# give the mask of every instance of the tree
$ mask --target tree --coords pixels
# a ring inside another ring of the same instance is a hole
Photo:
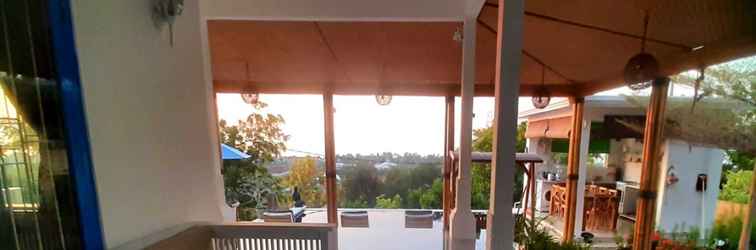
[[[322,182],[323,178],[319,178],[320,176],[316,167],[315,159],[308,157],[296,159],[289,171],[289,174],[284,181],[284,185],[293,190],[293,188],[297,187],[302,198],[309,207],[321,207],[324,203],[324,193],[322,189],[323,184]]]
[[[425,190],[419,200],[419,203],[422,209],[441,209],[441,204],[443,192],[443,181],[438,177],[429,188]]]
[[[238,149],[250,155],[250,160],[258,164],[272,161],[281,155],[286,149],[286,142],[289,136],[284,133],[280,127],[286,122],[281,115],[263,114],[262,111],[268,105],[262,102],[258,102],[252,105],[256,112],[249,115],[245,121],[239,120],[236,125],[228,125],[226,121],[222,119],[219,122],[221,142]]]
[[[699,88],[701,94],[694,99],[699,100],[708,97],[720,97],[734,101],[734,105],[739,107],[736,120],[726,120],[728,127],[732,127],[734,131],[742,131],[751,133],[733,135],[731,140],[741,138],[743,147],[731,148],[727,151],[728,161],[723,168],[728,169],[752,169],[756,153],[752,143],[755,139],[756,123],[756,57],[750,57],[706,68],[702,81],[698,82],[699,72],[692,72],[682,73],[672,78],[674,82]],[[714,121],[722,121],[717,117],[712,117]],[[722,113],[717,113],[712,116],[715,116]],[[718,137],[717,134],[711,137]],[[743,137],[748,135],[752,137]]]
[[[410,208],[420,208],[420,199],[427,188],[437,181],[441,181],[441,167],[438,163],[434,164],[428,163],[423,163],[417,166],[406,166],[402,165],[388,169],[383,179],[382,192],[388,196],[400,195],[407,198],[403,200],[403,207]],[[410,195],[411,191],[415,191],[416,195]],[[439,203],[442,198],[438,198]]]
[[[401,208],[402,204],[402,200],[401,196],[397,194],[392,197],[388,197],[382,194],[377,197],[376,198],[376,208],[392,209],[396,209]]]
[[[220,139],[222,143],[238,149],[250,155],[250,158],[242,160],[224,161],[222,172],[224,180],[224,189],[226,197],[226,202],[230,205],[238,205],[238,210],[241,220],[249,220],[254,218],[240,211],[244,209],[261,208],[272,205],[268,201],[275,201],[277,196],[281,196],[281,190],[278,179],[274,177],[262,166],[280,156],[285,149],[285,144],[288,139],[288,135],[284,134],[280,127],[284,124],[284,119],[280,115],[262,114],[262,109],[266,107],[265,103],[259,102],[253,105],[255,112],[247,117],[246,121],[239,120],[236,125],[230,125],[224,120],[219,120]]]
[[[343,180],[341,185],[344,195],[345,202],[354,201],[352,204],[364,202],[369,206],[373,206],[375,203],[375,199],[378,195],[379,189],[379,182],[376,169],[370,162],[364,161],[352,167],[345,167],[342,176]]]
[[[472,177],[472,209],[488,209],[490,197],[491,164],[474,164],[471,171]],[[493,151],[493,127],[488,127],[473,131],[474,139],[472,145],[474,151],[489,152]],[[517,152],[524,152],[526,143],[525,132],[527,128],[527,122],[522,122],[517,126],[516,147]],[[523,171],[518,167],[516,167],[515,180],[513,184],[514,195],[513,198],[514,201],[519,201],[522,196]]]

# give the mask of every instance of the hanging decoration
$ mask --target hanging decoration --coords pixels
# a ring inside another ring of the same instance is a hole
[[[380,105],[383,106],[389,105],[390,104],[392,100],[392,96],[390,95],[375,95],[376,102]]]
[[[382,106],[386,106],[390,104],[393,98],[391,95],[388,95],[387,86],[386,88],[384,76],[386,65],[386,53],[387,47],[384,41],[381,51],[381,62],[379,70],[377,94],[375,95],[375,99],[378,104]],[[385,41],[387,41],[386,33],[383,33]]]
[[[624,72],[624,79],[629,88],[633,90],[640,90],[649,87],[654,79],[659,75],[659,63],[653,55],[645,52],[645,48],[648,28],[649,16],[648,11],[645,10],[643,35],[641,42],[641,52],[630,58],[625,67]]]
[[[548,90],[545,85],[545,66],[542,65],[542,69],[541,86],[537,87],[534,94],[532,98],[532,103],[534,107],[538,109],[542,109],[548,106],[550,102],[551,98],[550,94]]]
[[[457,27],[454,33],[453,32],[452,40],[456,42],[461,43],[463,42],[463,34],[460,28],[461,27]]]
[[[701,87],[701,83],[705,80],[705,73],[706,67],[702,65],[699,69],[699,75],[696,79],[694,83],[694,88],[693,101],[691,107],[691,113],[693,113],[695,109],[697,102],[699,102],[704,97],[706,93],[703,93],[699,94],[699,91]]]
[[[259,101],[259,94],[254,92],[245,92],[247,93],[242,93],[240,94],[243,101],[248,104],[253,105],[257,104]]]
[[[170,46],[173,47],[174,43],[174,33],[173,26],[175,22],[176,17],[182,15],[184,7],[184,0],[153,0],[153,19],[156,25],[159,29],[163,24],[167,24],[169,28],[170,38]]]

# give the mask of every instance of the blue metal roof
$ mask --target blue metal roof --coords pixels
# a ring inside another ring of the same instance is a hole
[[[232,147],[225,144],[221,144],[221,148],[222,158],[224,160],[240,160],[245,159],[250,157],[249,155],[237,149]]]

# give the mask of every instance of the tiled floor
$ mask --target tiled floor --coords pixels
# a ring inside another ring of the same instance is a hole
[[[442,250],[443,246],[443,237],[441,220],[434,220],[432,229],[425,229],[405,228],[404,215],[404,210],[394,209],[367,209],[369,220],[369,228],[346,228],[339,226],[338,239],[339,237],[339,249],[346,250]],[[327,213],[323,210],[318,210],[308,209],[303,220],[304,223],[321,223],[326,222]],[[476,250],[480,250],[484,249],[485,237],[485,231],[483,231],[480,238],[476,242]]]

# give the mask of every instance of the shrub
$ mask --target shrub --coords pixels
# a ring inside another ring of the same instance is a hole
[[[346,208],[369,208],[368,202],[362,197],[360,197],[355,200],[346,200],[344,203],[343,207]]]
[[[724,240],[727,244],[723,250],[735,250],[737,249],[741,231],[743,223],[742,224],[743,218],[740,214],[739,216],[733,216],[725,219],[719,220],[715,223],[713,230],[712,228],[711,238],[714,240]],[[756,242],[752,239],[756,239],[756,226],[752,226],[751,234],[751,238],[750,249],[756,249]]]
[[[378,196],[376,199],[376,208],[392,209],[396,209],[401,207],[402,201],[402,197],[398,194],[397,194],[393,196],[395,197],[386,197],[383,195]]]
[[[753,171],[743,170],[739,171],[727,171],[726,176],[727,181],[724,186],[720,195],[719,199],[721,200],[730,201],[743,204],[747,204],[750,199],[750,187]]]

